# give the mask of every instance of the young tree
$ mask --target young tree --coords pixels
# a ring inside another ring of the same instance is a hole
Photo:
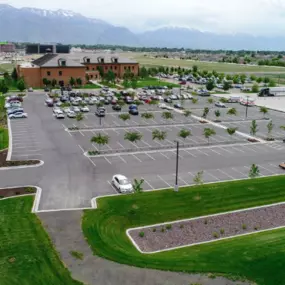
[[[139,179],[141,180],[134,179],[133,186],[132,184],[134,192],[137,193],[141,193],[143,191],[143,187],[142,186],[144,182],[144,179]]]
[[[76,115],[76,119],[78,122],[83,120],[84,118],[83,114],[81,113],[77,113]]]
[[[153,113],[144,112],[146,113],[142,113],[141,116],[142,118],[147,119],[153,119],[154,117]]]
[[[2,80],[1,82],[0,80],[0,92],[3,92],[1,93],[6,94],[9,90],[9,89],[5,81],[6,80]]]
[[[173,119],[174,117],[172,113],[170,112],[163,112],[162,114],[162,118],[166,120]]]
[[[184,110],[184,112],[183,113],[186,118],[190,117],[191,115],[191,111],[189,110]]]
[[[121,115],[120,113],[119,118],[124,121],[130,120],[130,115],[126,113],[122,114]]]
[[[19,80],[18,79],[18,76],[16,68],[14,68],[11,74],[11,78],[15,81]]]
[[[90,77],[87,73],[85,76],[86,82],[89,82],[90,78]]]
[[[124,139],[129,141],[133,143],[137,143],[137,141],[140,141],[142,139],[143,135],[141,133],[137,132],[126,132],[124,136]]]
[[[83,85],[82,84],[82,79],[80,78],[76,78],[76,84],[79,86]]]
[[[131,85],[130,81],[129,80],[125,78],[123,81],[122,85],[123,85],[125,89],[126,87],[126,89],[130,87]]]
[[[74,86],[76,81],[75,80],[72,76],[69,81],[69,84],[72,86]]]
[[[134,89],[136,89],[138,84],[138,81],[136,77],[133,77],[131,80],[131,87]]]
[[[210,141],[210,137],[214,135],[216,135],[216,131],[213,129],[209,128],[205,128],[203,132],[204,135],[207,140],[208,138],[208,145]]]
[[[255,136],[258,130],[258,126],[256,122],[256,120],[253,120],[250,127],[250,134],[253,136]]]
[[[226,98],[222,97],[219,101],[223,103],[227,103],[228,101],[228,99]]]
[[[203,113],[202,117],[206,119],[206,118],[209,113],[209,108],[207,107],[205,107],[203,111]]]
[[[116,79],[115,73],[111,70],[107,70],[109,71],[105,74],[104,78],[108,83],[113,82],[115,82],[115,77]]]
[[[206,88],[208,91],[212,91],[215,87],[215,82],[214,84],[213,80],[208,80],[207,85],[206,83]]]
[[[228,134],[232,137],[236,132],[238,128],[227,128],[226,130]]]
[[[251,89],[252,92],[254,93],[258,93],[259,92],[259,88],[258,84],[254,84]]]
[[[195,104],[198,102],[198,98],[192,98],[192,103]]]
[[[179,131],[178,136],[179,136],[185,140],[187,137],[192,135],[190,130],[184,129],[183,129]]]
[[[227,81],[225,81],[223,85],[223,89],[224,91],[228,91],[229,90],[231,86],[229,82]]]
[[[269,140],[272,139],[272,133],[274,126],[273,122],[272,121],[271,119],[267,125],[268,134],[268,138]]]
[[[153,140],[157,140],[161,141],[165,140],[167,136],[167,132],[166,131],[154,130],[152,133],[152,138]]]
[[[42,80],[44,85],[48,85],[49,80],[47,78],[43,78],[43,80]]]
[[[276,87],[276,82],[272,79],[270,79],[268,86],[271,87]]]
[[[195,65],[192,67],[193,73],[197,73],[198,71],[198,67],[199,66]]]
[[[148,71],[147,70],[144,66],[140,68],[139,71],[139,76],[142,78],[147,78],[148,76]]]
[[[21,93],[23,91],[27,88],[26,87],[25,83],[23,79],[20,79],[17,84],[18,91],[19,89]]]
[[[203,178],[203,171],[200,171],[194,176],[193,181],[196,185],[202,185],[204,183]]]
[[[259,111],[260,111],[261,114],[262,112],[265,119],[265,116],[268,112],[268,108],[267,108],[263,106],[261,106]]]
[[[220,115],[221,117],[221,113],[220,110],[215,110],[215,112],[214,113],[217,119],[216,119],[218,122]]]
[[[102,66],[98,66],[97,69],[100,75],[101,79],[105,78],[104,77],[104,70]]]
[[[98,146],[100,150],[100,147],[109,143],[109,136],[105,135],[103,135],[100,133],[97,135],[92,137],[91,139],[91,143],[96,143]]]
[[[236,117],[237,113],[237,110],[234,108],[232,108],[228,110],[227,114],[230,115],[235,115]]]
[[[52,87],[55,87],[57,83],[57,80],[56,79],[52,79],[51,83]]]
[[[214,103],[214,99],[212,98],[208,98],[208,100],[207,100],[209,104],[213,104]]]
[[[252,164],[252,165],[249,172],[249,178],[253,178],[252,179],[257,177],[261,174],[260,173],[258,166],[254,164]]]

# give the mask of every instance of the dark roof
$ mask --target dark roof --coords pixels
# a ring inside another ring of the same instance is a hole
[[[42,66],[43,65],[58,55],[54,54],[45,54],[45,55],[33,61],[32,64],[39,66]]]

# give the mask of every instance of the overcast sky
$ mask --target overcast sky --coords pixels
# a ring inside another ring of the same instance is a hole
[[[51,0],[47,1],[31,0],[0,0],[0,3],[5,3],[17,7],[32,7],[55,10],[60,9],[71,10],[82,14],[89,17],[98,18],[109,22],[116,25],[125,26],[134,31],[140,31],[165,26],[182,26],[207,31],[222,33],[246,33],[258,35],[280,35],[285,33],[285,0],[241,0],[237,1],[225,0],[123,0],[106,0],[102,1],[86,0],[75,1],[67,0]]]

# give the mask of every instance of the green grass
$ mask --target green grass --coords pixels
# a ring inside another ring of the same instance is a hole
[[[102,81],[98,83],[102,84],[101,85],[107,86],[111,88],[115,88],[119,87],[115,84],[110,82]],[[100,86],[99,88],[101,88]]]
[[[8,148],[9,142],[8,129],[4,128],[0,128],[0,150],[2,150]]]
[[[95,84],[88,84],[78,87],[74,88],[76,89],[97,89],[101,88],[101,87]]]
[[[83,260],[84,258],[84,254],[80,252],[76,251],[70,251],[70,254],[76,259]]]
[[[176,87],[180,87],[180,85],[179,84],[175,84],[163,81],[164,80],[159,80],[155,78],[148,78],[144,79],[140,79],[137,84],[137,88],[140,88],[148,86],[159,86]]]
[[[172,59],[152,58],[148,57],[150,56],[145,57],[143,53],[126,53],[125,56],[129,58],[132,58],[139,62],[141,66],[142,65],[148,67],[162,66],[177,67],[179,66],[183,68],[192,68],[193,65],[197,65],[199,69],[204,70],[215,70],[218,72],[259,72],[263,73],[276,72],[285,72],[285,67],[263,66],[252,66],[248,65],[223,63],[215,62],[196,61],[186,60]]]
[[[285,263],[284,251],[285,245],[285,229],[278,230],[222,241],[150,255],[140,254],[129,241],[125,233],[128,228],[164,222],[239,209],[285,201],[285,176],[273,177],[227,183],[211,184],[180,189],[178,193],[169,190],[102,198],[98,202],[99,208],[95,210],[85,210],[82,224],[84,233],[95,254],[115,261],[141,267],[147,267],[166,270],[189,272],[210,272],[227,275],[243,277],[261,284],[268,285],[285,284],[285,273],[284,269]],[[199,196],[199,201],[195,198]]]
[[[44,230],[39,219],[31,211],[33,200],[33,196],[28,196],[9,199],[0,201],[0,285],[47,285],[76,285],[83,284],[72,279],[68,271],[61,262],[47,234]]]

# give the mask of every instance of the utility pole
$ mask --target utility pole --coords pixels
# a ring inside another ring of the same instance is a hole
[[[176,159],[176,177],[175,182],[174,191],[177,192],[179,191],[178,180],[178,173],[179,157],[179,141],[176,141],[177,146]]]
[[[247,118],[248,112],[248,102],[249,96],[247,96],[246,110],[245,118]]]

